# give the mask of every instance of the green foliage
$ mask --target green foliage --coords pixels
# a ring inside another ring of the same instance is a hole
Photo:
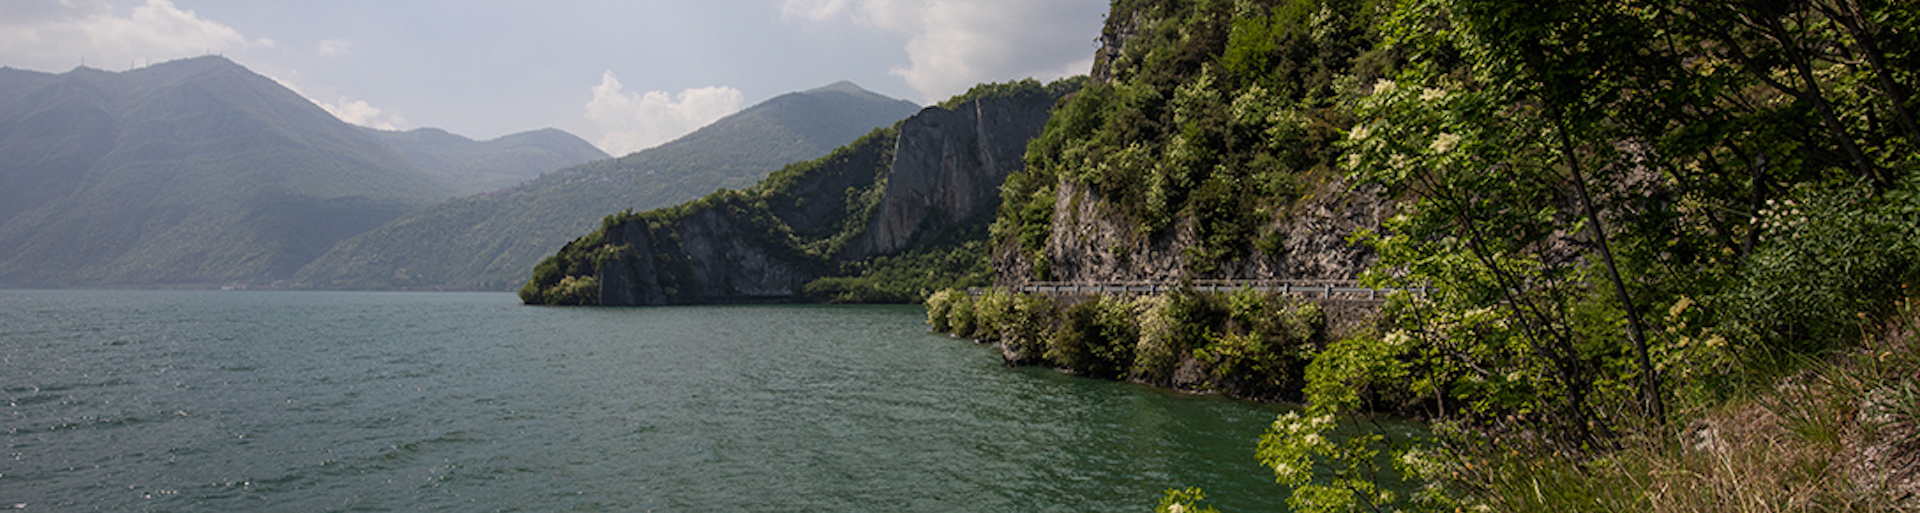
[[[1342,142],[1350,179],[1381,186],[1400,203],[1400,213],[1363,237],[1382,257],[1369,280],[1376,285],[1433,287],[1427,298],[1396,297],[1383,321],[1382,345],[1335,343],[1308,367],[1308,397],[1338,414],[1415,404],[1443,421],[1438,459],[1452,494],[1499,509],[1529,510],[1690,508],[1665,504],[1656,489],[1681,489],[1667,475],[1692,475],[1708,461],[1731,473],[1749,454],[1643,459],[1614,449],[1675,437],[1673,401],[1695,413],[1747,394],[1775,394],[1776,379],[1849,344],[1885,315],[1916,279],[1914,218],[1908,197],[1916,136],[1912,100],[1900,81],[1919,70],[1909,50],[1889,50],[1880,40],[1912,41],[1913,8],[1889,4],[1561,3],[1548,10],[1482,0],[1424,0],[1399,3],[1381,28],[1386,45],[1413,58],[1387,81],[1356,76],[1341,82],[1356,120]],[[1776,412],[1803,439],[1831,438],[1835,425]],[[1330,447],[1287,446],[1287,454],[1351,460]],[[1631,468],[1651,460],[1669,470]]]
[[[1066,308],[1062,315],[1061,323],[1044,355],[1051,362],[1090,376],[1112,378],[1125,376],[1134,362],[1134,351],[1139,335],[1131,301],[1097,296]]]
[[[971,228],[962,228],[950,240],[919,245],[899,254],[875,256],[842,265],[838,275],[819,278],[802,286],[801,296],[815,302],[860,303],[918,303],[934,291],[989,285],[992,278],[984,235],[985,223],[979,223]]]
[[[1044,364],[1086,375],[1223,392],[1239,397],[1274,399],[1299,396],[1303,370],[1324,339],[1324,317],[1317,305],[1244,289],[1229,298],[1191,291],[1162,296],[1096,296],[1068,299],[1047,296],[1014,294],[993,287],[977,298],[958,291],[941,291],[928,296],[929,326],[937,331],[1005,346],[1013,364]],[[1187,365],[1199,370],[1198,381],[1180,381],[1176,373]]]
[[[1138,305],[1139,340],[1133,352],[1135,360],[1132,365],[1133,372],[1131,378],[1151,383],[1163,384],[1172,383],[1174,374],[1185,359],[1191,356],[1191,351],[1198,343],[1185,333],[1187,324],[1181,321],[1172,309],[1174,301],[1167,296],[1153,296],[1139,300]]]
[[[1294,490],[1287,503],[1293,511],[1311,512],[1425,510],[1448,511],[1459,504],[1452,495],[1439,485],[1448,460],[1434,452],[1434,439],[1394,435],[1368,418],[1376,410],[1374,399],[1382,394],[1401,390],[1408,375],[1407,351],[1415,349],[1408,339],[1390,336],[1383,341],[1361,335],[1336,342],[1314,356],[1306,371],[1305,396],[1309,406],[1305,411],[1281,414],[1263,435],[1257,453],[1262,464],[1274,470],[1276,480]]]
[[[1920,283],[1920,240],[1911,221],[1870,200],[1870,191],[1864,186],[1806,189],[1773,203],[1761,213],[1764,229],[1774,236],[1754,253],[1723,301],[1740,306],[1731,317],[1734,329],[1753,344],[1738,349],[1755,355],[1815,354],[1838,348],[1857,340],[1870,320],[1883,318],[1894,304],[1887,299],[1902,297],[1906,284]]]
[[[1356,337],[1344,339],[1329,346],[1317,355],[1307,367],[1304,394],[1308,402],[1328,411],[1378,411],[1375,400],[1381,395],[1401,391],[1410,373],[1407,363],[1403,359],[1413,343],[1404,333],[1396,332],[1377,340],[1370,337]]]
[[[1280,397],[1297,394],[1302,387],[1301,370],[1319,349],[1317,345],[1323,335],[1324,317],[1317,303],[1290,300],[1277,295],[1257,293],[1248,288],[1227,295],[1226,313],[1232,327],[1211,338],[1206,345],[1195,350],[1194,357],[1209,366],[1211,379],[1218,383],[1230,383],[1232,388],[1257,397]]]
[[[948,309],[948,318],[946,322],[954,336],[969,337],[975,333],[980,332],[975,313],[976,302],[970,297],[963,300],[953,302]]]
[[[942,289],[932,293],[925,299],[924,304],[930,329],[935,332],[951,332],[951,326],[949,322],[949,313],[955,301],[962,301],[966,299],[964,291],[958,291],[951,289]]]
[[[1185,489],[1167,489],[1158,506],[1154,509],[1154,513],[1220,513],[1218,509],[1208,505],[1201,505],[1200,501],[1205,500],[1205,494],[1200,488],[1190,487]]]
[[[1029,145],[1026,168],[1002,188],[1003,205],[991,236],[995,241],[1023,246],[1037,267],[1045,263],[1040,251],[1051,231],[1053,202],[1063,180],[1080,184],[1143,234],[1160,236],[1189,218],[1200,243],[1188,250],[1198,275],[1213,272],[1218,264],[1242,258],[1253,248],[1258,228],[1288,210],[1304,191],[1328,180],[1339,150],[1333,146],[1347,117],[1338,103],[1337,79],[1373,45],[1372,21],[1380,11],[1373,2],[1237,2],[1115,4],[1111,20],[1137,20],[1119,55],[1103,63],[1112,79],[1091,84],[1059,106],[1042,134]],[[1378,73],[1377,64],[1353,65],[1365,77]]]
[[[1084,76],[1076,76],[1045,83],[1031,78],[1001,83],[984,83],[973,86],[968,91],[941,102],[937,106],[953,111],[969,101],[985,98],[1006,98],[1020,96],[1044,96],[1058,98],[1083,88],[1089,80]]]

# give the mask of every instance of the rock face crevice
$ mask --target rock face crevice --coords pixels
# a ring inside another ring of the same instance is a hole
[[[892,138],[870,137],[814,163],[814,167],[766,190],[744,192],[724,191],[668,215],[641,214],[609,222],[604,228],[603,254],[596,257],[600,305],[654,305],[773,301],[792,299],[806,282],[831,274],[843,264],[875,255],[896,253],[992,215],[998,207],[1000,183],[1021,167],[1027,142],[1040,133],[1058,96],[1029,91],[970,100],[951,108],[929,107],[899,124]]]

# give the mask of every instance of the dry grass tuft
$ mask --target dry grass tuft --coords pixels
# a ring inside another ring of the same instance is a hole
[[[1920,511],[1920,312],[1904,303],[1898,316],[1851,351],[1814,362],[1755,397],[1739,399],[1700,411],[1677,432],[1648,427],[1640,432],[1669,435],[1628,437],[1627,448],[1584,458],[1515,456],[1467,479],[1495,511],[1642,511],[1662,513],[1725,512],[1755,513],[1802,512]]]

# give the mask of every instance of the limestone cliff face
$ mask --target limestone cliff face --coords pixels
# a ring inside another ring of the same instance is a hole
[[[1150,281],[1173,282],[1188,279],[1353,280],[1377,259],[1368,247],[1347,241],[1358,230],[1376,228],[1385,217],[1392,215],[1392,207],[1371,188],[1352,188],[1339,179],[1324,184],[1290,210],[1276,214],[1261,233],[1278,233],[1280,242],[1271,254],[1252,248],[1243,259],[1209,264],[1210,269],[1202,272],[1187,249],[1198,244],[1190,219],[1183,219],[1158,238],[1141,235],[1132,218],[1114,212],[1112,206],[1072,179],[1059,182],[1050,235],[1043,253],[1048,263],[1048,280],[1070,282]],[[1034,262],[1021,252],[1017,244],[1007,244],[995,254],[996,282],[1002,286],[1016,286],[1041,279],[1034,274]]]
[[[869,137],[796,171],[769,177],[770,183],[745,191],[724,191],[676,211],[626,216],[603,227],[603,247],[595,255],[600,305],[648,305],[775,301],[792,298],[805,283],[834,272],[842,263],[897,252],[993,214],[999,202],[998,186],[1020,167],[1027,142],[1040,132],[1057,97],[1052,94],[1028,92],[986,97],[962,103],[952,110],[931,106],[901,123],[891,137]]]
[[[1042,130],[1055,99],[1044,95],[1024,95],[1010,98],[992,98],[969,102],[954,110],[929,108],[902,125],[884,193],[866,232],[851,241],[840,256],[845,260],[900,251],[920,239],[981,215],[992,215],[999,202],[999,187],[1010,173],[1020,169],[1027,143]]]
[[[599,267],[600,303],[609,306],[769,301],[790,296],[807,280],[823,272],[819,263],[781,253],[777,247],[756,243],[751,233],[754,229],[725,214],[721,209],[699,210],[663,230],[650,227],[645,221],[619,224],[607,230],[607,242],[613,247],[628,246],[623,250],[613,251]]]

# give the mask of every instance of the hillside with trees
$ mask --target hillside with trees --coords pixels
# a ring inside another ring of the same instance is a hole
[[[1307,409],[1278,419],[1257,454],[1294,493],[1295,511],[1479,508],[1532,511],[1855,510],[1913,507],[1920,412],[1911,292],[1920,275],[1915,85],[1920,82],[1920,7],[1901,2],[1576,2],[1542,6],[1490,1],[1117,1],[1113,4],[1090,86],[1059,108],[1008,185],[992,232],[998,283],[1048,280],[1358,277],[1375,286],[1426,287],[1431,293],[1390,298],[1373,327],[1309,345],[1267,335],[1228,305],[1199,320],[1165,316],[1166,306],[1131,304],[1052,310],[1014,301],[947,296],[929,311],[936,328],[964,320],[965,334],[1030,335],[1049,364],[1126,379],[1145,353],[1266,355],[1292,378]],[[1382,412],[1430,419],[1431,438],[1403,439],[1369,430],[1369,417]],[[1198,493],[1171,490],[1161,510],[1196,511]],[[1299,239],[1334,232],[1341,241]],[[1071,328],[1022,332],[1030,324]]]

